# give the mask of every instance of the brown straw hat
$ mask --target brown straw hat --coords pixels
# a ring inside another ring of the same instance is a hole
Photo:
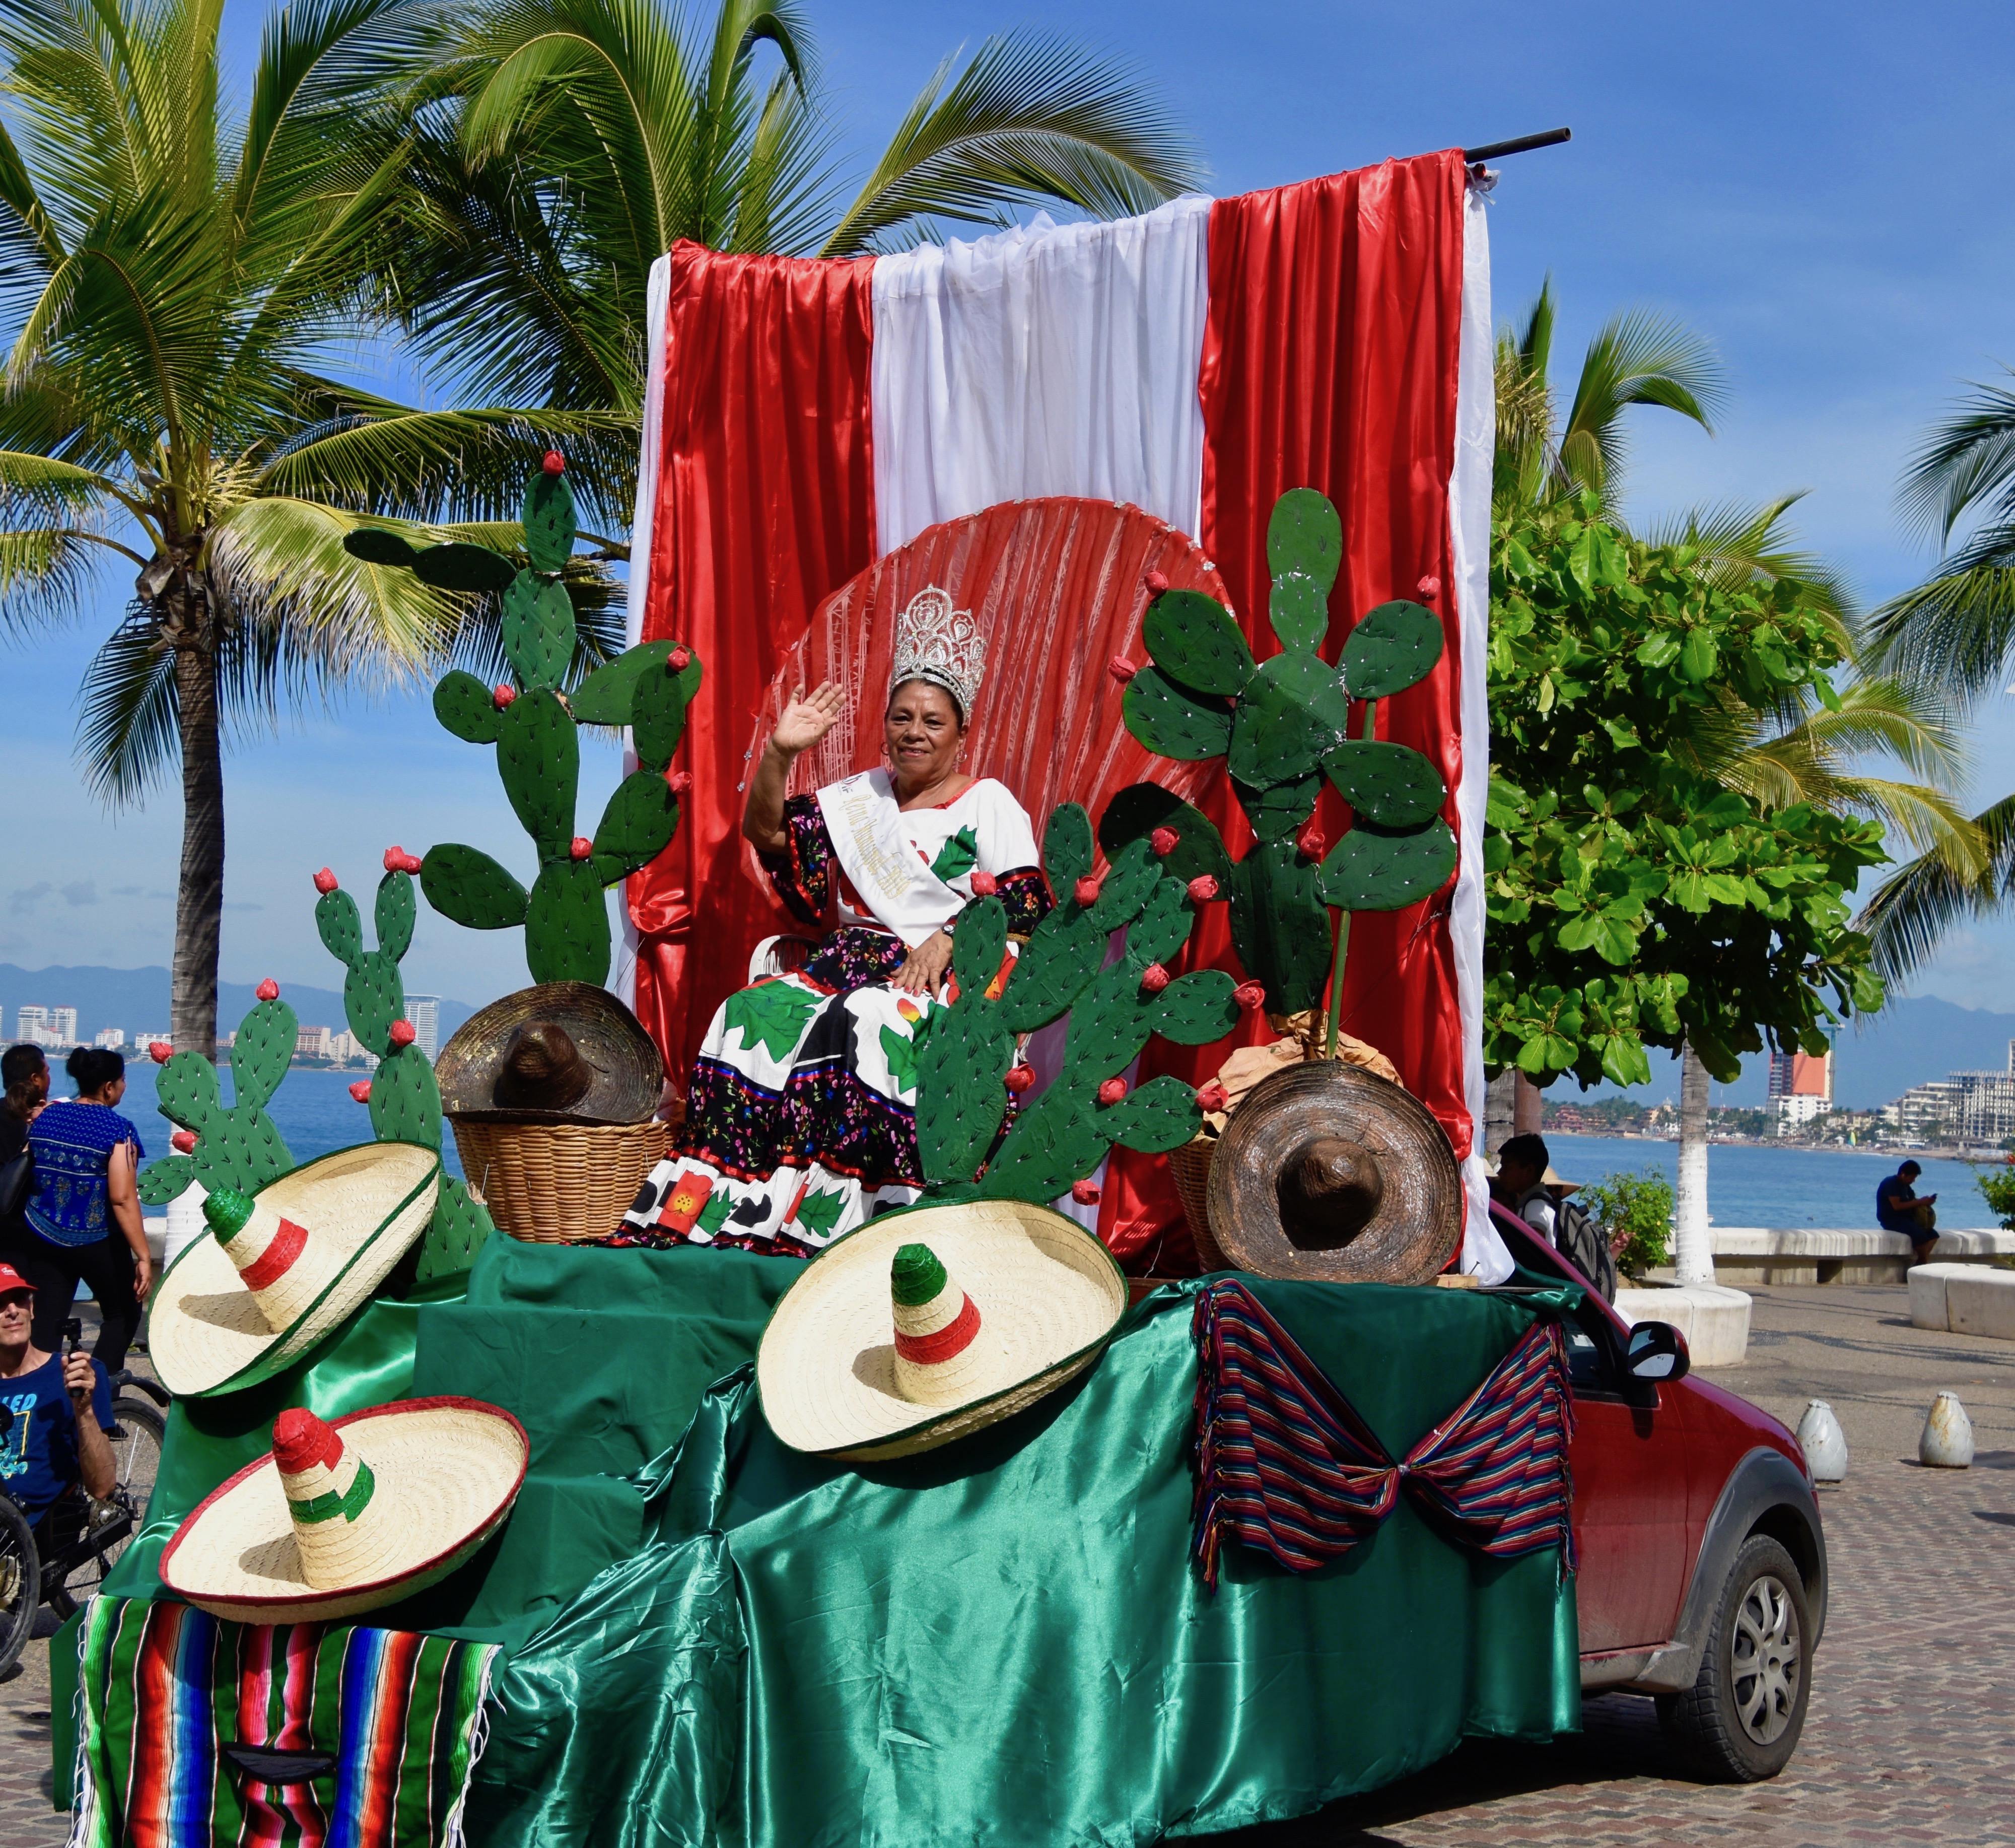
[[[286,1368],[343,1323],[368,1299],[432,1221],[440,1173],[439,1151],[421,1144],[383,1141],[339,1151],[300,1165],[251,1197],[221,1189],[206,1198],[203,1210],[215,1235],[196,1239],[168,1267],[150,1297],[149,1356],[161,1381],[177,1397],[204,1397],[241,1390]]]
[[[1105,1247],[1076,1222],[1046,1207],[1000,1199],[885,1215],[836,1241],[813,1260],[778,1303],[763,1337],[756,1365],[763,1411],[777,1436],[794,1449],[853,1461],[880,1461],[931,1449],[1017,1413],[1091,1364],[1128,1303],[1126,1280]]]
[[[525,1476],[530,1450],[524,1428],[506,1411],[472,1399],[436,1397],[398,1401],[327,1422],[302,1408],[283,1412],[274,1426],[275,1449],[230,1478],[187,1516],[162,1555],[159,1573],[168,1591],[214,1616],[246,1623],[271,1624],[347,1618],[397,1601],[447,1576],[479,1548],[507,1515]]]
[[[1327,1061],[1287,1067],[1254,1087],[1217,1142],[1207,1196],[1211,1231],[1230,1265],[1265,1276],[1302,1280],[1425,1284],[1442,1269],[1462,1235],[1464,1202],[1459,1167],[1446,1133],[1427,1108],[1400,1086],[1359,1067]]]
[[[453,1120],[626,1124],[648,1121],[659,1106],[665,1073],[661,1055],[634,1013],[606,989],[586,982],[542,983],[503,997],[470,1016],[443,1047],[434,1067],[445,1113]]]

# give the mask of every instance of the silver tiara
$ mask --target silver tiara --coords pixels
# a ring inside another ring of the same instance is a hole
[[[956,699],[963,717],[970,718],[985,671],[986,643],[969,612],[954,610],[952,596],[940,587],[929,586],[918,592],[896,621],[891,690],[909,679],[923,679],[944,688]]]

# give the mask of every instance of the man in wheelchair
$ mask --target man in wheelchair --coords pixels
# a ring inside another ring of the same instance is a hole
[[[117,1476],[110,1436],[114,1428],[110,1383],[103,1366],[84,1354],[51,1354],[34,1347],[30,1340],[34,1290],[13,1268],[0,1263],[0,1492],[13,1500],[34,1530],[38,1551],[45,1558],[72,1543],[90,1519],[91,1504],[111,1494]]]

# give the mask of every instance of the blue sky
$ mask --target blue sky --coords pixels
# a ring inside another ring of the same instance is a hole
[[[1985,5],[1389,6],[1083,3],[1004,12],[968,3],[811,0],[834,106],[863,162],[942,56],[1008,23],[1047,27],[1090,41],[1138,65],[1193,128],[1225,193],[1403,155],[1571,124],[1573,145],[1505,161],[1491,228],[1498,317],[1521,312],[1550,271],[1562,304],[1557,367],[1568,376],[1594,325],[1625,305],[1661,309],[1715,339],[1727,361],[1733,402],[1715,437],[1660,412],[1636,415],[1629,510],[1641,522],[1685,505],[1808,489],[1798,516],[1807,540],[1837,560],[1871,602],[1913,582],[1931,555],[1895,514],[1894,484],[1913,440],[1963,383],[2015,361],[2015,202],[1997,137],[2015,56],[2008,11]],[[307,713],[277,737],[247,739],[228,760],[229,855],[224,962],[228,978],[325,981],[332,968],[313,937],[307,875],[326,861],[354,883],[372,875],[385,845],[462,839],[492,848],[519,840],[485,753],[447,738],[415,694]],[[173,790],[114,818],[82,793],[70,757],[76,685],[95,635],[92,630],[0,650],[0,773],[11,793],[0,867],[0,962],[132,965],[168,960],[180,814]],[[524,980],[515,933],[480,937],[422,911],[408,984],[479,1001]],[[1967,1005],[2007,1008],[2015,982],[2015,925],[1994,923],[1957,936],[1918,987]],[[1978,715],[1974,793],[1983,801],[2015,786],[2015,734],[2003,696]],[[234,0],[227,27],[240,69],[256,39],[260,10]],[[582,812],[592,815],[616,771],[612,757],[584,778]],[[100,631],[126,589],[109,582]]]

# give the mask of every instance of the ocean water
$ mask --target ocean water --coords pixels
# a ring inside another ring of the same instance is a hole
[[[1708,1163],[1710,1220],[1718,1225],[1741,1228],[1855,1229],[1874,1226],[1874,1190],[1904,1158],[1899,1154],[1711,1144]],[[1569,1180],[1592,1183],[1613,1172],[1640,1173],[1654,1169],[1671,1181],[1676,1178],[1677,1144],[1672,1142],[1553,1134],[1546,1138],[1555,1169]],[[1974,1167],[1956,1160],[1919,1156],[1923,1173],[1915,1185],[1919,1195],[1937,1194],[1939,1224],[1949,1230],[1992,1229],[1999,1224],[1978,1192]]]

